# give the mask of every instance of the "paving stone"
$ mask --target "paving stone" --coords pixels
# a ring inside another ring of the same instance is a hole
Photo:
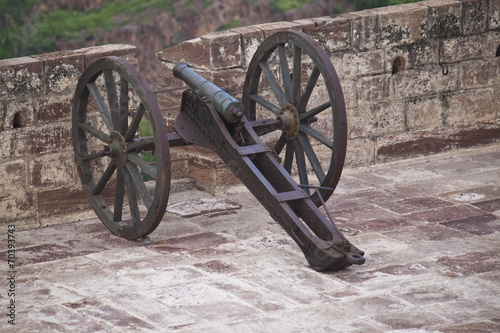
[[[337,191],[328,203],[328,209],[350,242],[365,252],[366,263],[361,266],[352,266],[337,272],[316,272],[309,267],[299,247],[246,189],[235,189],[214,196],[194,189],[171,195],[172,206],[189,212],[184,216],[168,211],[156,231],[140,241],[125,241],[113,235],[96,218],[16,232],[17,257],[16,298],[16,332],[269,332],[394,332],[417,333],[500,332],[500,246],[498,239],[500,228],[500,153],[493,147],[414,159],[366,168],[345,170]],[[9,280],[0,279],[0,305],[6,307]],[[0,332],[11,332],[12,328],[5,318],[0,323]]]

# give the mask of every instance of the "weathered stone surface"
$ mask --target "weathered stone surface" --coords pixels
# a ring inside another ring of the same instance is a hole
[[[485,55],[486,47],[486,35],[473,35],[461,37],[463,36],[452,39],[441,40],[440,61],[446,63],[462,61],[472,59],[480,58]]]
[[[12,59],[0,60],[0,88],[0,98],[5,99],[10,98],[30,96],[41,94],[44,90],[44,82],[43,61],[31,57],[21,57]]]
[[[85,62],[85,67],[86,67],[96,60],[103,57],[108,56],[115,56],[122,57],[129,61],[134,62],[136,61],[136,57],[137,51],[136,47],[132,45],[122,44],[106,44],[108,45],[95,46],[79,49],[74,51],[75,54],[80,54],[84,56]]]
[[[443,126],[443,111],[444,113],[442,102],[435,98],[424,98],[422,99],[417,99],[409,100],[406,104],[406,123],[407,129],[411,130],[435,127],[439,127]]]
[[[37,154],[50,153],[67,149],[71,147],[71,124],[57,125],[50,124],[48,125],[33,127],[35,126],[20,128],[14,131],[15,156],[21,156]]]
[[[394,99],[403,99],[427,96],[427,95],[434,96],[439,92],[448,91],[453,91],[457,89],[459,81],[459,69],[458,66],[451,65],[447,65],[448,71],[448,75],[443,75],[442,68],[438,65],[431,65],[424,67],[420,67],[417,69],[402,71],[393,76],[394,92]]]
[[[348,17],[351,21],[352,41],[352,45],[354,49],[362,51],[371,50],[376,48],[380,41],[380,28],[378,24],[377,17],[376,13],[369,11],[361,11],[341,15],[344,17]]]
[[[242,59],[242,64],[244,68],[247,68],[251,61],[257,49],[264,40],[265,36],[263,30],[255,26],[249,26],[233,29],[231,29],[232,32],[236,32],[241,35]]]
[[[35,111],[37,120],[43,122],[65,121],[70,121],[72,113],[73,94],[66,95],[50,95],[46,98],[42,98],[38,100]]]
[[[462,13],[464,21],[463,24],[463,35],[470,35],[485,32],[487,27],[487,12],[488,2],[484,0],[470,0],[462,2]]]
[[[385,7],[371,10],[378,15],[380,33],[381,39],[381,45],[387,46],[417,43],[424,37],[425,31],[425,24],[427,11],[426,7],[415,4],[406,4],[408,5]]]
[[[466,89],[477,88],[481,88],[485,87],[492,86],[498,83],[499,70],[500,66],[500,57],[496,57],[488,60],[483,60],[471,61],[463,62],[462,71],[461,88]]]
[[[496,110],[490,107],[495,104],[494,95],[494,91],[491,89],[484,89],[477,91],[473,90],[445,97],[447,108],[445,112],[445,119],[446,123],[452,125],[472,123],[484,121],[490,121],[496,119]]]
[[[238,67],[242,65],[242,52],[241,47],[240,34],[229,31],[224,31],[220,32],[215,32],[207,34],[201,37],[202,42],[207,41],[210,49],[211,64],[210,68],[215,69]]]
[[[6,106],[6,110],[5,114],[2,118],[4,121],[1,128],[4,129],[16,129],[21,128],[27,126],[33,125],[35,121],[34,110],[34,103],[33,99],[29,98],[27,99],[22,98],[14,100],[8,100],[5,102]]]
[[[428,36],[430,39],[447,38],[451,38],[459,36],[461,33],[461,25],[462,3],[454,0],[441,0],[439,1],[434,0],[428,1],[419,2],[419,4],[429,7],[427,21]]]
[[[372,51],[359,53],[348,53],[344,54],[343,59],[343,72],[345,76],[351,78],[364,75],[371,75],[380,74],[384,72],[384,52],[381,50]]]
[[[33,56],[36,58],[42,60],[44,65],[45,81],[44,83],[47,94],[54,93],[59,93],[63,92],[70,93],[74,92],[79,77],[85,67],[84,56],[80,54],[76,54],[72,51],[60,51],[56,52]]]
[[[315,39],[326,52],[332,52],[344,50],[350,47],[351,43],[351,27],[349,18],[339,17],[334,18],[330,17],[320,17],[311,19],[314,25],[309,25],[303,28],[303,31]]]
[[[497,1],[490,1],[489,6],[488,14],[489,21],[488,25],[490,29],[500,28],[500,3]]]
[[[386,75],[380,75],[376,76],[368,76],[359,78],[357,82],[357,92],[358,104],[373,104],[379,102],[388,102],[390,95],[390,76]]]
[[[0,163],[0,173],[2,176],[0,183],[0,192],[2,196],[9,196],[15,192],[22,191],[27,188],[28,182],[26,164],[27,164],[25,160],[16,159],[16,160]]]
[[[90,209],[90,205],[85,195],[82,190],[70,187],[56,189],[38,192],[36,195],[37,199],[37,209],[39,218],[54,216],[61,214],[67,214]]]
[[[35,160],[30,161],[29,165],[30,183],[31,187],[37,191],[66,186],[71,185],[78,186],[77,177],[73,154],[73,151],[68,150],[64,153],[60,153],[48,154],[40,156]]]

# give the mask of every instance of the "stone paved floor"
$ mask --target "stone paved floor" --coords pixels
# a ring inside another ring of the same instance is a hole
[[[500,147],[496,146],[366,168],[345,170],[338,191],[327,204],[338,225],[355,245],[366,252],[366,264],[331,273],[318,273],[309,268],[299,249],[280,227],[244,188],[236,188],[215,197],[196,190],[171,194],[171,204],[189,200],[191,213],[167,213],[162,223],[149,239],[138,242],[121,240],[111,235],[98,220],[92,219],[34,230],[16,232],[17,258],[15,329],[7,323],[8,316],[1,316],[0,332],[446,332],[500,332]],[[199,199],[213,199],[225,209],[219,212],[199,212]],[[7,313],[7,278],[0,285],[2,312]],[[6,259],[3,271],[7,275]]]

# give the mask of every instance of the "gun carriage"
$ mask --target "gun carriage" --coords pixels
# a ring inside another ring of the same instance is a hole
[[[173,127],[174,131],[169,133],[154,94],[144,79],[129,62],[117,57],[105,57],[93,63],[81,74],[74,96],[72,128],[75,158],[83,189],[97,216],[112,233],[126,239],[139,239],[153,232],[163,218],[169,197],[171,172],[169,148],[195,144],[212,149],[269,212],[301,249],[312,268],[319,271],[341,269],[351,264],[364,264],[364,253],[352,245],[336,226],[325,207],[326,216],[320,209],[332,194],[341,176],[346,151],[347,129],[344,99],[340,83],[332,63],[323,49],[310,36],[298,31],[286,31],[272,35],[261,44],[248,67],[241,101],[196,73],[184,63],[176,64],[173,73],[190,87],[183,92],[179,113]],[[145,134],[144,124],[150,124],[153,133]],[[156,162],[147,161],[152,153]]]

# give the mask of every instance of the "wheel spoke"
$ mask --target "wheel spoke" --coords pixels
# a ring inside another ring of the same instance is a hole
[[[282,134],[278,140],[274,148],[275,153],[278,155],[280,154],[287,141],[286,137]]]
[[[95,187],[93,188],[92,193],[94,195],[100,195],[105,186],[108,182],[115,171],[116,170],[116,166],[112,161],[108,166],[107,168],[102,175]]]
[[[117,172],[117,179],[115,195],[115,203],[114,208],[113,221],[116,222],[122,221],[123,204],[124,194],[124,184],[125,186],[124,179],[123,171],[120,167]]]
[[[148,148],[152,147],[153,149],[149,149],[149,150],[153,150],[154,148],[154,137],[149,137],[145,138],[137,139],[135,141],[129,144],[127,144],[127,149],[129,152],[134,150],[138,151],[147,150],[144,148]]]
[[[260,96],[256,94],[252,94],[251,96],[250,94],[250,99],[255,102],[261,105],[272,112],[274,114],[278,117],[281,113],[281,109],[263,98]]]
[[[318,66],[315,66],[307,83],[304,92],[300,98],[297,110],[299,114],[305,112],[306,107],[312,93],[315,87],[320,74],[320,70],[319,70]]]
[[[136,196],[135,195],[135,191],[134,182],[132,178],[132,177],[127,169],[124,169],[124,177],[127,194],[128,202],[132,219],[134,226],[139,224],[141,222],[139,209]]]
[[[157,172],[156,168],[155,168],[150,165],[139,156],[135,153],[129,153],[128,156],[129,161],[130,161],[141,168],[142,172],[143,172],[149,175],[155,180],[157,180]]]
[[[302,50],[298,46],[294,46],[293,66],[292,87],[292,103],[293,105],[297,105],[298,100],[301,93],[301,71],[302,63],[301,65],[302,57]]]
[[[114,128],[113,125],[109,111],[99,90],[95,82],[86,83],[91,95],[97,106],[103,120],[110,133],[113,132]]]
[[[129,101],[129,85],[127,81],[121,76],[120,83],[120,110],[119,125],[118,130],[123,136],[127,130],[128,126]]]
[[[110,108],[111,120],[112,120],[113,128],[119,128],[119,107],[117,95],[116,85],[114,79],[112,70],[104,69],[103,72],[108,99],[108,103]]]
[[[304,113],[299,114],[299,119],[301,120],[305,120],[310,118],[314,116],[331,107],[331,101],[328,101],[311,110]]]
[[[79,122],[78,127],[91,135],[106,143],[106,145],[109,141],[109,135],[89,125],[81,123],[80,124]]]
[[[140,172],[136,165],[132,163],[127,163],[126,166],[127,171],[128,171],[131,176],[133,181],[144,204],[148,210],[151,208],[152,204],[152,199],[148,189],[147,188]]]
[[[299,130],[309,135],[317,140],[329,148],[333,150],[334,148],[334,143],[330,140],[318,132],[308,125],[304,124],[302,124]]]
[[[128,142],[132,140],[139,126],[140,122],[142,118],[145,113],[145,109],[142,103],[140,103],[137,111],[132,120],[130,125],[124,135],[123,135],[125,142]]]
[[[285,45],[280,43],[277,47],[280,61],[280,65],[282,74],[283,84],[285,92],[286,99],[287,103],[292,101],[292,85],[288,63],[288,59],[286,53]]]
[[[305,133],[299,133],[297,139],[299,143],[304,151],[312,167],[315,172],[320,184],[322,184],[325,178],[325,173],[312,147]]]
[[[286,171],[290,174],[291,174],[292,164],[293,164],[294,148],[294,141],[289,141],[287,145],[286,146],[285,156],[284,167]]]
[[[284,107],[286,104],[286,99],[282,89],[278,82],[272,73],[267,62],[260,62],[259,65],[264,75],[267,79],[272,89],[277,100],[280,105],[280,107]]]
[[[306,164],[304,151],[303,150],[300,144],[294,144],[296,160],[299,177],[300,183],[302,185],[309,185],[309,183]],[[310,192],[308,188],[304,188],[304,189],[309,196]]]

